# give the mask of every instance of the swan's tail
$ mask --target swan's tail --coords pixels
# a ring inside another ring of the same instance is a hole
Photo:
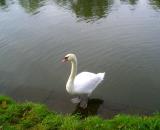
[[[101,82],[103,80],[105,76],[105,72],[103,73],[99,73],[96,75],[100,78]]]

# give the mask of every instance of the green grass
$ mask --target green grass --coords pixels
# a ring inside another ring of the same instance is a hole
[[[111,119],[107,119],[105,120],[97,116],[90,116],[83,119],[79,118],[81,117],[77,115],[64,115],[53,112],[50,112],[45,105],[33,103],[31,102],[20,103],[16,103],[15,101],[8,97],[4,96],[0,96],[0,130],[53,130],[160,130],[160,113],[153,114],[152,116],[124,115],[118,115]]]

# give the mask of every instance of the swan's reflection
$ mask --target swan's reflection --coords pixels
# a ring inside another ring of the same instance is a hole
[[[104,101],[100,99],[89,99],[88,102],[87,108],[83,109],[84,108],[80,107],[80,104],[77,105],[75,111],[71,114],[76,114],[81,115],[82,118],[85,117],[92,115],[97,115],[98,110],[101,105],[102,105]]]

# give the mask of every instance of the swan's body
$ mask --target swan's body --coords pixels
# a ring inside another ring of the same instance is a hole
[[[105,75],[105,73],[99,73],[97,74],[89,72],[81,72],[81,73],[77,75],[77,59],[75,54],[70,54],[66,55],[63,61],[70,61],[71,63],[71,72],[68,80],[66,85],[66,89],[69,94],[77,95],[81,95],[85,94],[89,96],[98,85],[103,79]]]
[[[71,94],[86,94],[90,95],[93,91],[103,79],[104,75],[104,73],[95,74],[90,72],[82,72],[76,76],[71,87],[70,85],[68,86],[66,86],[67,92]]]

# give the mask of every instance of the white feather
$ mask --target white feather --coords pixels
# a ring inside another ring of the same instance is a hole
[[[91,94],[93,91],[103,79],[105,75],[105,73],[100,73],[96,74],[89,72],[82,72],[76,76],[74,82],[74,93],[79,94]]]

